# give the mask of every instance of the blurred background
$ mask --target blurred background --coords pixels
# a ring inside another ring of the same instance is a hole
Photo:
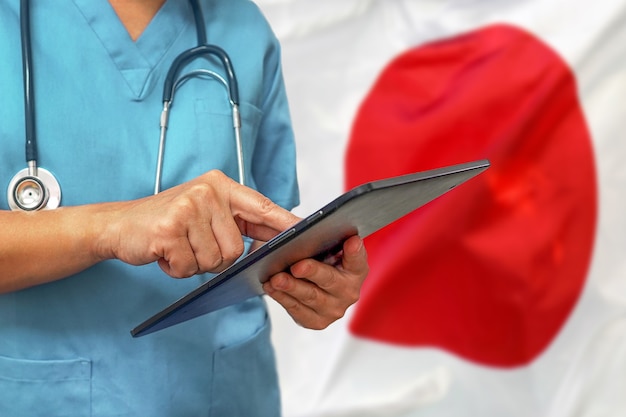
[[[343,319],[320,333],[299,328],[269,299],[285,417],[533,416],[562,417],[626,416],[626,134],[626,53],[626,5],[623,1],[533,0],[255,0],[272,25],[282,45],[284,71],[296,135],[302,204],[295,212],[305,217],[349,188],[369,180],[487,158],[493,164],[488,171],[366,240],[371,269],[360,300]]]

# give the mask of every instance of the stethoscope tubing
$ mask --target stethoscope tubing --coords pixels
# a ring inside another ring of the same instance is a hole
[[[237,80],[229,55],[220,47],[208,44],[203,14],[198,0],[189,0],[193,12],[197,35],[198,45],[179,54],[170,67],[164,81],[163,98],[163,107],[160,120],[160,133],[154,193],[159,193],[161,185],[166,135],[170,110],[177,87],[191,76],[207,75],[219,81],[226,88],[231,106],[238,167],[239,182],[245,185],[245,164],[241,134],[241,119],[239,107],[239,93]],[[25,151],[27,168],[20,171],[13,177],[8,187],[7,196],[11,209],[28,211],[57,208],[60,204],[61,192],[58,182],[51,172],[37,167],[38,155],[35,116],[35,96],[34,91],[30,15],[30,1],[20,0],[20,16],[22,60],[24,88],[25,128]],[[179,77],[182,68],[195,59],[203,56],[207,58],[214,56],[220,61],[225,72],[225,77],[206,69],[194,70]]]
[[[200,6],[197,0],[190,0],[194,13],[199,42],[204,42],[179,54],[172,63],[165,78],[163,90],[163,106],[160,118],[160,132],[154,190],[155,195],[160,192],[162,180],[166,137],[169,121],[169,113],[172,106],[175,93],[179,85],[192,76],[201,75],[208,76],[217,80],[226,88],[231,105],[234,131],[235,136],[239,183],[245,185],[245,164],[241,134],[241,119],[239,107],[239,92],[237,78],[229,55],[221,48],[215,45],[206,44],[206,35]],[[193,70],[186,74],[180,76],[181,69],[196,59],[202,57],[208,58],[212,56],[220,60],[225,73],[226,79],[214,71],[203,69]]]
[[[22,59],[22,68],[24,88],[25,136],[25,157],[27,167],[21,170],[11,179],[7,191],[7,198],[10,210],[32,211],[57,208],[60,204],[61,196],[61,190],[58,182],[52,173],[37,166],[37,143],[35,117],[35,100],[33,74],[32,52],[30,22],[30,5],[28,0],[20,0],[20,35]]]
[[[239,96],[238,85],[231,60],[227,53],[221,48],[215,45],[203,44],[187,50],[178,55],[172,63],[165,78],[163,93],[163,102],[172,102],[175,89],[174,85],[182,68],[193,60],[203,56],[215,56],[221,61],[222,65],[226,72],[226,77],[228,81],[229,98],[234,104],[239,105]]]
[[[20,7],[21,45],[23,60],[22,59],[23,72],[24,94],[25,118],[25,143],[26,161],[30,168],[35,170],[30,175],[37,175],[36,169],[37,153],[37,146],[35,122],[35,102],[32,72],[32,52],[30,22],[30,12],[29,1],[25,0],[21,0]]]
[[[241,135],[241,129],[242,125],[240,112],[238,104],[233,101],[230,95],[229,83],[219,74],[214,71],[206,69],[197,69],[191,71],[176,79],[172,84],[172,92],[167,95],[168,100],[163,102],[163,108],[160,119],[160,133],[155,182],[154,190],[154,194],[159,194],[161,186],[166,136],[166,131],[169,124],[169,112],[173,104],[174,93],[184,82],[193,77],[203,76],[207,76],[220,82],[224,87],[228,94],[232,112],[232,120],[235,137],[237,159],[238,163],[238,178],[240,184],[245,185],[245,166],[243,146]],[[233,78],[236,79],[233,71]]]

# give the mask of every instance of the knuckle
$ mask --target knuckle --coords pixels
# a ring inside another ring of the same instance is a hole
[[[301,299],[302,303],[308,305],[313,305],[318,301],[319,297],[318,290],[317,292],[316,288],[312,287],[305,292],[304,293]]]
[[[369,264],[365,264],[364,270],[361,278],[361,282],[364,282],[368,275],[369,275],[370,269]]]
[[[154,226],[154,229],[158,236],[171,238],[173,236],[177,236],[181,229],[181,224],[180,219],[176,216],[171,214],[167,214],[169,215],[161,216]]]
[[[217,248],[207,247],[202,252],[197,254],[198,264],[198,268],[200,272],[214,272],[219,269],[223,262],[224,261],[221,254]]]
[[[277,207],[275,203],[267,197],[263,196],[259,201],[258,203],[260,212],[264,214],[266,214],[272,211]]]
[[[327,289],[333,288],[337,283],[339,278],[338,274],[332,272],[328,274],[327,278],[324,283],[324,288]]]
[[[293,316],[297,316],[302,309],[302,305],[296,301],[294,300],[285,300],[283,304],[284,308]]]
[[[223,251],[222,254],[223,261],[230,264],[236,261],[243,253],[245,249],[245,245],[244,245],[243,241],[236,241],[238,242],[233,242],[231,246]]]
[[[188,271],[176,271],[178,272],[174,272],[173,278],[178,279],[185,279],[190,277],[194,275],[196,271],[192,272]]]
[[[310,321],[312,322],[305,326],[312,330],[323,330],[327,328],[331,323],[329,320],[318,316],[318,318],[314,320]]]
[[[360,289],[358,288],[353,288],[346,294],[347,296],[348,305],[352,305],[358,302],[360,298]]]
[[[230,178],[226,175],[220,170],[216,169],[213,169],[208,171],[205,175],[206,175],[206,177],[212,178],[216,180],[223,180],[228,179]]]
[[[198,269],[195,263],[189,263],[185,265],[175,265],[177,266],[170,265],[169,275],[174,278],[179,279],[183,279],[188,278],[198,273]]]
[[[179,198],[171,204],[163,215],[159,216],[159,219],[155,226],[160,234],[166,236],[179,236],[184,231],[186,231],[186,223],[194,216],[195,210],[195,206],[192,201],[187,198]]]
[[[207,272],[211,272],[218,271],[223,263],[224,261],[222,257],[221,256],[217,256],[210,259],[212,260],[207,263]]]
[[[344,318],[343,317],[345,313],[345,309],[338,306],[329,311],[328,314],[328,319],[332,322],[333,322],[342,318]]]
[[[186,204],[190,208],[195,208],[195,200],[204,201],[208,199],[214,199],[215,191],[211,183],[205,182],[195,182],[189,186],[188,193],[186,194],[186,198],[181,198],[182,202],[181,205]]]
[[[205,173],[203,177],[203,181],[198,183],[206,186],[212,190],[212,192],[215,192],[215,188],[229,187],[239,184],[223,172],[217,169],[213,169]]]

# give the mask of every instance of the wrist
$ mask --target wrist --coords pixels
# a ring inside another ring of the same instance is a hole
[[[120,203],[101,203],[84,207],[87,212],[84,221],[84,243],[94,258],[94,262],[98,262],[117,258],[116,253],[120,242],[120,238],[117,206]]]

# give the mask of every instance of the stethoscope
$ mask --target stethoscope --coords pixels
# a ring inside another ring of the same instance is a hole
[[[154,194],[159,193],[161,187],[166,137],[170,112],[176,90],[191,77],[211,78],[219,82],[226,89],[231,108],[238,166],[238,179],[241,184],[245,183],[244,157],[241,136],[241,120],[239,108],[239,97],[237,81],[229,55],[221,48],[207,43],[204,19],[198,0],[189,0],[193,11],[198,41],[198,46],[182,52],[173,62],[165,78],[163,94],[163,108],[160,118],[160,134],[155,177]],[[20,0],[20,18],[23,74],[24,82],[26,167],[18,172],[9,183],[7,194],[9,205],[12,210],[32,211],[58,208],[61,201],[61,189],[59,183],[52,173],[37,165],[37,147],[35,123],[35,109],[32,73],[32,55],[30,33],[30,13],[28,0]],[[224,75],[208,69],[195,69],[180,76],[181,68],[199,57],[217,57],[223,67]]]

